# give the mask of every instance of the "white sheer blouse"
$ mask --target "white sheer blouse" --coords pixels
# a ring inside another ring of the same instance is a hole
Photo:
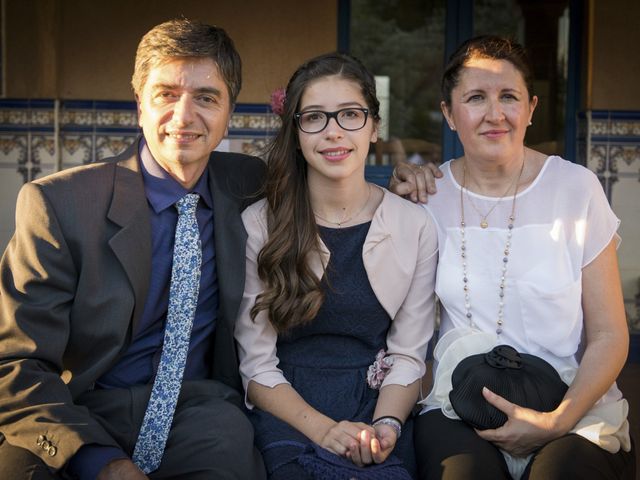
[[[594,260],[615,236],[620,222],[611,209],[596,176],[585,168],[552,155],[546,161],[539,175],[529,187],[516,196],[515,219],[505,284],[503,332],[499,339],[523,352],[538,355],[558,368],[567,362],[576,366],[582,331],[581,282],[582,268]],[[495,332],[499,298],[499,284],[507,236],[507,226],[512,207],[512,196],[500,200],[468,192],[464,196],[467,267],[471,309],[475,323],[481,331]],[[437,272],[436,291],[444,308],[441,321],[441,335],[453,328],[469,325],[464,305],[462,263],[460,245],[460,186],[454,178],[448,161],[443,166],[444,177],[437,183],[438,193],[430,198],[426,207],[436,220],[440,247],[439,267]],[[485,214],[497,203],[487,220],[490,225],[485,229],[480,227],[480,216],[476,209]]]
[[[461,250],[461,187],[454,178],[448,161],[441,168],[445,176],[437,181],[438,192],[425,207],[435,219],[440,245],[436,284],[436,291],[442,306],[440,332],[441,344],[436,347],[434,367],[435,386],[428,398],[421,402],[427,410],[440,407],[447,415],[451,372],[459,360],[475,349],[487,351],[497,344],[510,344],[521,352],[539,356],[555,367],[565,382],[570,383],[575,375],[582,353],[583,314],[581,300],[582,269],[597,257],[613,239],[620,240],[616,232],[620,222],[611,209],[596,175],[587,169],[556,156],[549,156],[534,182],[515,197],[515,219],[505,281],[504,320],[501,335],[496,334],[499,300],[499,286],[507,237],[507,227],[513,204],[513,197],[498,199],[465,192],[463,196],[465,221],[466,255],[469,302],[476,333],[467,334],[470,324],[465,307]],[[576,427],[575,432],[611,451],[616,451],[621,444],[628,450],[627,404],[615,383]],[[481,218],[489,212],[487,228],[480,228]]]

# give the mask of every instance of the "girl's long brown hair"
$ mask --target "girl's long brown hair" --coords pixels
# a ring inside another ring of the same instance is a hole
[[[287,86],[281,127],[267,154],[267,176],[265,186],[267,204],[268,240],[258,255],[258,274],[265,287],[251,310],[252,320],[260,311],[266,310],[272,324],[278,333],[283,333],[292,328],[310,322],[317,314],[324,300],[320,282],[310,268],[310,256],[319,253],[318,231],[310,201],[307,180],[307,163],[299,147],[295,114],[298,110],[301,98],[309,83],[323,77],[337,75],[360,85],[370,116],[375,122],[379,121],[379,103],[376,96],[374,78],[360,61],[348,55],[337,53],[330,53],[309,60],[294,73]]]

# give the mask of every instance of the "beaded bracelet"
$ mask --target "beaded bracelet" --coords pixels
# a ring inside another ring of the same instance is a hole
[[[391,416],[383,416],[374,420],[371,425],[374,427],[378,425],[387,425],[392,427],[396,432],[397,438],[400,438],[402,430],[402,422],[397,417]]]

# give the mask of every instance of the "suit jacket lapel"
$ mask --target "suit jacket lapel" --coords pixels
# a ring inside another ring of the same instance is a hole
[[[138,160],[138,141],[132,148],[127,150],[116,163],[112,202],[106,217],[122,228],[110,239],[109,244],[122,266],[128,278],[134,292],[135,304],[133,315],[133,325],[134,329],[142,313],[145,304],[149,282],[151,266],[151,231],[148,207]]]

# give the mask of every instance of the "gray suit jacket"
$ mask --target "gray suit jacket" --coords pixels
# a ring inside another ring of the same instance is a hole
[[[140,319],[146,298],[150,272],[150,221],[138,156],[138,141],[118,157],[103,162],[70,169],[25,185],[19,193],[16,212],[16,231],[0,263],[0,431],[10,444],[30,450],[54,469],[61,468],[83,444],[92,443],[117,446],[115,442],[85,407],[75,404],[73,399],[93,388],[94,382],[113,365],[129,345],[132,329]],[[264,165],[259,159],[245,155],[213,152],[209,162],[210,186],[214,203],[216,263],[219,281],[219,311],[213,349],[212,377],[240,390],[233,328],[244,286],[246,234],[240,216],[243,209],[255,200],[263,181]],[[55,446],[55,456],[38,444],[40,434]]]

